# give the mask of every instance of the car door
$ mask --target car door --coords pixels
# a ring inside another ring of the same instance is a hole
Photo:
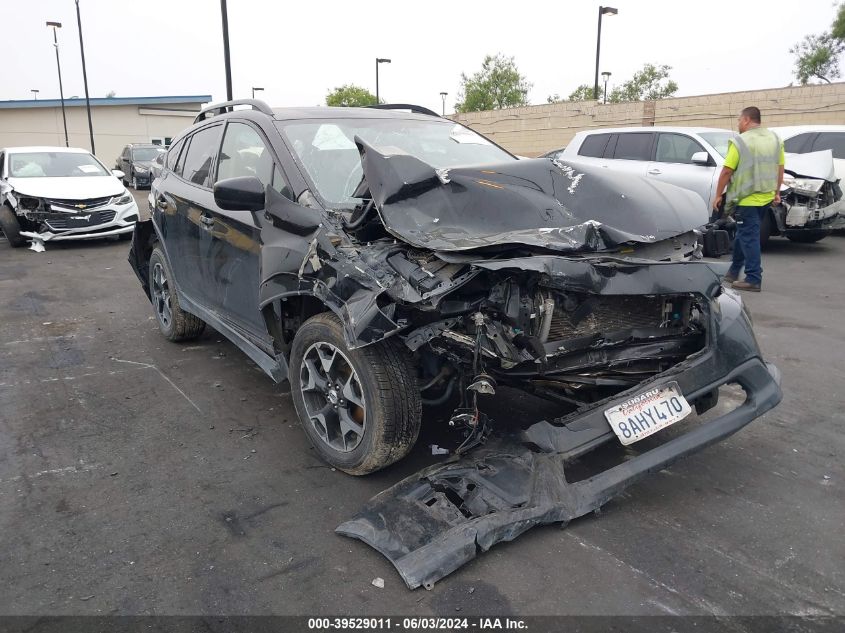
[[[185,142],[174,169],[166,173],[156,190],[156,217],[159,221],[167,253],[178,288],[191,301],[207,306],[213,305],[214,293],[209,287],[208,269],[203,266],[205,260],[200,254],[207,251],[212,241],[211,230],[213,226],[212,210],[214,206],[212,187],[213,164],[218,151],[223,123],[215,123],[201,128],[192,134]]]
[[[605,149],[604,156],[601,166],[617,172],[626,173],[639,176],[645,176],[650,159],[651,160],[654,141],[656,134],[651,132],[624,132],[612,135]]]
[[[130,171],[129,167],[130,163],[130,146],[125,146],[122,152],[120,157],[118,169],[124,172],[127,178],[129,178]]]
[[[272,346],[259,306],[261,227],[251,212],[222,210],[215,205],[211,210],[213,224],[210,230],[211,243],[202,242],[202,266],[212,281],[217,302],[214,307],[219,308],[225,319],[268,348]],[[265,187],[269,185],[290,197],[289,190],[268,142],[262,131],[249,121],[228,120],[217,160],[215,181],[238,177],[257,177]]]
[[[834,168],[837,176],[840,180],[845,178],[845,131],[841,132],[821,132],[813,141],[811,151],[832,150],[834,161]]]
[[[692,163],[693,154],[703,152],[710,156],[699,142],[689,135],[678,133],[668,133],[660,132],[657,137],[654,160],[648,164],[647,176],[652,179],[682,187],[693,191],[699,194],[706,205],[710,208],[716,162],[711,156],[706,165]]]

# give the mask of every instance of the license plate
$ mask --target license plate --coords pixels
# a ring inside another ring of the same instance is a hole
[[[666,385],[649,390],[605,411],[605,417],[623,445],[629,445],[681,420],[692,412],[676,381]]]

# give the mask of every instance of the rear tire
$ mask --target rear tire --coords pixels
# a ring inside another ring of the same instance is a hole
[[[201,319],[181,309],[173,281],[174,277],[163,253],[157,244],[153,249],[149,262],[149,272],[150,298],[153,306],[153,310],[162,335],[170,341],[182,341],[196,339],[203,331],[206,325]]]
[[[791,241],[798,243],[804,243],[806,244],[818,242],[829,234],[829,231],[819,230],[808,230],[789,234],[785,237]]]
[[[5,204],[0,207],[0,227],[12,247],[18,248],[26,245],[27,240],[20,235],[21,227],[18,218],[12,209]]]
[[[289,376],[294,404],[303,429],[320,457],[334,467],[352,475],[365,475],[386,467],[407,455],[417,440],[421,421],[421,403],[416,376],[407,350],[397,339],[389,339],[353,350],[348,349],[340,320],[333,313],[322,313],[309,318],[296,332],[291,351]]]

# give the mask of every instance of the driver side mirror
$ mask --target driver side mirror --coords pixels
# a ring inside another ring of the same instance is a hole
[[[709,154],[705,151],[700,151],[693,154],[690,159],[692,163],[697,165],[706,166],[710,165],[710,158]]]
[[[253,176],[244,176],[225,179],[218,181],[213,188],[215,204],[221,209],[235,211],[258,211],[265,208],[265,188],[259,179]]]
[[[121,180],[125,177],[125,173],[123,171],[116,169],[111,170],[111,172],[114,176],[120,180]]]

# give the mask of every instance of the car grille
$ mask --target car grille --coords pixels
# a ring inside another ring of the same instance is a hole
[[[555,310],[548,339],[549,341],[588,335],[600,332],[608,332],[639,328],[652,328],[661,326],[663,303],[662,297],[626,296],[598,296],[593,299],[592,311],[577,323],[573,325],[572,316],[559,308]]]
[[[53,230],[61,230],[91,227],[110,222],[114,219],[116,212],[112,210],[104,210],[91,213],[85,213],[81,212],[77,215],[65,213],[57,214],[50,214],[44,218],[45,223]]]
[[[82,212],[106,205],[112,200],[113,196],[102,197],[87,199],[47,199],[45,202],[51,207],[61,207],[61,208],[77,210]]]

